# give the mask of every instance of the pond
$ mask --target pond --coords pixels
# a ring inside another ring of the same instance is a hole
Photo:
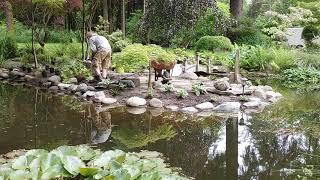
[[[73,145],[89,143],[105,150],[118,148],[127,151],[151,150],[161,152],[172,167],[181,167],[182,173],[202,180],[213,179],[292,179],[305,176],[320,176],[320,148],[319,143],[320,131],[320,101],[320,93],[299,93],[278,89],[285,95],[284,99],[261,113],[251,117],[241,113],[236,117],[224,115],[217,115],[209,117],[199,117],[177,113],[154,110],[136,109],[96,107],[91,104],[80,102],[72,97],[52,95],[37,89],[20,86],[13,86],[6,84],[0,84],[0,126],[1,130],[0,145],[0,153],[5,153],[17,149],[24,149],[39,148],[52,149],[61,145]],[[139,111],[145,113],[138,115]]]

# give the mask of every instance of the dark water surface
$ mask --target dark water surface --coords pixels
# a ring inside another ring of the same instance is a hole
[[[39,148],[52,149],[61,145],[74,145],[87,143],[94,144],[105,150],[117,148],[129,151],[138,151],[142,149],[157,151],[163,153],[167,160],[172,166],[181,167],[184,174],[203,180],[220,179],[293,179],[301,177],[315,178],[319,177],[320,151],[319,139],[320,135],[320,93],[316,94],[309,93],[299,94],[287,91],[281,91],[287,97],[277,104],[269,108],[262,113],[248,119],[246,115],[240,113],[238,119],[227,116],[198,117],[169,112],[162,112],[158,110],[147,110],[144,114],[136,115],[127,112],[136,112],[142,110],[121,108],[110,109],[84,104],[70,97],[54,96],[33,88],[0,84],[0,153],[5,153],[17,149],[24,149]]]

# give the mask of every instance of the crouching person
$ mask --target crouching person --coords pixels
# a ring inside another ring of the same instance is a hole
[[[111,63],[111,54],[112,52],[111,47],[108,40],[104,37],[92,32],[88,32],[86,35],[87,40],[90,47],[92,51],[92,69],[94,73],[95,77],[98,81],[101,81],[102,79],[106,79],[107,75],[107,70],[108,70]]]

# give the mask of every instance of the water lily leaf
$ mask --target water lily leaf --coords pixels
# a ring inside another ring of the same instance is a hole
[[[41,164],[41,168],[43,172],[47,171],[50,168],[55,165],[59,165],[62,166],[62,163],[59,157],[55,154],[50,152],[49,154],[45,155],[42,159]]]
[[[9,164],[4,164],[0,166],[0,176],[4,177],[4,179],[5,179],[9,176],[12,171],[13,173],[13,170]]]
[[[141,180],[149,179],[156,180],[160,180],[161,179],[159,173],[156,171],[149,171],[151,172],[144,173],[138,178]]]
[[[101,170],[103,171],[99,171],[95,176],[94,174],[94,179],[104,179],[110,175],[110,172],[107,170]]]
[[[71,174],[75,176],[79,174],[80,172],[80,168],[85,168],[86,166],[82,160],[75,156],[65,156],[62,161],[65,169]]]
[[[63,165],[57,164],[59,165],[55,165],[51,167],[44,172],[41,177],[41,180],[46,180],[53,179],[61,177],[71,177],[71,175],[61,166]]]
[[[119,169],[113,172],[114,178],[114,179],[119,180],[130,180],[131,178],[130,174],[129,173],[126,169]]]
[[[128,170],[126,171],[130,174],[131,178],[131,179],[135,179],[141,175],[142,173],[141,168],[143,167],[138,168],[140,167],[133,166],[125,165],[124,164],[123,169]]]
[[[49,153],[48,152],[48,151],[41,149],[33,149],[35,150],[30,150],[24,155],[29,156],[33,156],[37,157],[42,156]]]
[[[84,161],[90,160],[94,157],[96,156],[96,152],[93,149],[86,145],[79,145],[81,146],[77,146],[76,150],[79,158],[82,160],[86,160]]]
[[[112,175],[108,175],[110,176],[103,177],[103,180],[114,180],[116,178]]]
[[[120,161],[125,157],[125,153],[123,151],[119,150],[116,150],[112,151],[106,151],[106,152],[102,154],[91,163],[88,163],[96,167],[104,167],[108,168],[110,165],[111,160],[118,159],[116,160]]]
[[[80,174],[83,176],[93,176],[97,174],[99,170],[98,168],[80,168]]]
[[[28,161],[27,156],[23,155],[25,156],[21,156],[16,159],[14,159],[12,164],[12,168],[18,170],[25,170],[28,166]]]
[[[56,155],[62,159],[63,159],[64,156],[78,156],[77,149],[76,147],[70,146],[63,146],[59,147],[56,149],[50,152],[55,154],[56,154]]]
[[[9,179],[16,180],[25,180],[30,178],[30,172],[29,172],[25,170],[19,170],[12,172],[10,175]]]
[[[110,166],[110,171],[112,172],[122,168],[122,165],[116,161],[112,160],[114,161],[111,161]]]
[[[35,159],[30,163],[29,167],[31,174],[32,179],[34,180],[38,180],[40,176],[41,166],[41,159],[40,157]]]

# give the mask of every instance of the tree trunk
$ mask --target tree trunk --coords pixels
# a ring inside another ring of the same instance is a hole
[[[85,4],[83,0],[82,2],[82,34],[81,32],[82,36],[82,60],[84,61],[86,60],[85,53],[85,48],[84,46],[86,37],[85,36],[86,31],[85,28]]]
[[[230,12],[232,16],[236,19],[238,19],[242,16],[243,12],[243,0],[230,0]]]
[[[122,0],[122,23],[121,27],[124,38],[126,33],[125,30],[126,27],[125,26],[126,21],[125,23],[126,19],[125,14],[125,0]]]
[[[108,0],[103,0],[103,14],[104,20],[108,22],[109,24],[109,20],[108,13],[109,13],[108,10]],[[105,30],[107,30],[106,28]]]
[[[34,7],[32,0],[31,0],[32,8],[32,49],[33,57],[36,70],[38,67],[38,63],[36,54],[35,41],[35,15],[36,7]]]
[[[5,1],[4,4],[4,11],[6,19],[6,23],[7,29],[8,32],[12,32],[14,31],[13,24],[13,17],[12,6],[10,2],[9,1]]]
[[[113,31],[113,19],[112,4],[112,0],[109,0],[108,3],[109,3],[108,7],[111,8],[109,18],[109,33],[112,33]]]
[[[146,10],[146,0],[143,0],[143,14],[145,14]]]

